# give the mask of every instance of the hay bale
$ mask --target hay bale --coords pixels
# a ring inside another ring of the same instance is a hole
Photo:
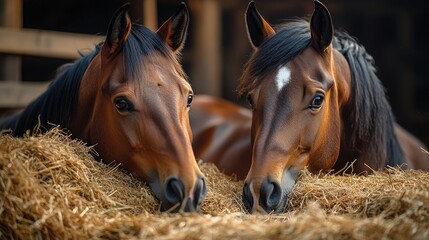
[[[429,173],[420,171],[392,169],[367,176],[322,174],[316,175],[303,171],[298,182],[290,196],[286,213],[275,215],[258,214],[250,215],[245,213],[241,204],[241,194],[243,182],[235,181],[219,172],[214,166],[200,163],[201,168],[207,179],[208,193],[199,213],[168,214],[159,212],[159,205],[145,184],[112,167],[94,161],[91,153],[92,149],[81,142],[72,139],[55,128],[45,134],[15,138],[5,135],[0,135],[0,238],[11,239],[45,238],[64,239],[76,238],[113,239],[122,238],[133,239],[150,238],[173,239],[222,239],[226,238],[243,239],[253,238],[266,239],[298,238],[303,239],[402,239],[406,238],[421,239],[429,239]]]

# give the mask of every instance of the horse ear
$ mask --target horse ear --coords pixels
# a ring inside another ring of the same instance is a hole
[[[118,9],[113,16],[109,25],[108,31],[106,37],[105,42],[102,49],[102,55],[108,58],[115,55],[121,51],[128,36],[130,32],[131,28],[131,21],[128,12],[130,5],[127,3]]]
[[[254,48],[258,48],[268,37],[276,33],[275,32],[275,31],[270,25],[260,14],[257,10],[254,1],[251,1],[248,6],[245,16],[246,23],[248,36],[251,43]]]
[[[311,18],[310,26],[311,32],[311,44],[316,50],[320,52],[324,52],[328,48],[332,41],[334,36],[334,31],[331,16],[327,8],[319,0],[314,0],[315,9]]]
[[[161,26],[157,31],[157,33],[170,47],[174,51],[179,51],[183,48],[189,23],[189,13],[185,3],[182,2],[178,11],[174,15],[164,22]]]

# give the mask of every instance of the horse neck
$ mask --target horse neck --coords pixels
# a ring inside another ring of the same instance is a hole
[[[336,63],[338,76],[343,76],[338,85],[339,95],[344,97],[341,105],[342,131],[340,153],[339,158],[336,164],[335,168],[340,169],[352,161],[356,160],[353,167],[356,172],[367,171],[371,169],[376,170],[382,169],[388,165],[393,166],[400,165],[406,161],[404,153],[394,132],[394,118],[389,104],[385,95],[384,89],[376,75],[372,63],[372,58],[362,49],[357,48],[350,50],[346,49],[342,49],[341,54],[334,54]],[[351,50],[360,50],[358,53]]]
[[[90,132],[95,112],[94,109],[97,97],[97,94],[99,94],[99,87],[101,83],[100,71],[101,67],[101,63],[100,54],[97,54],[91,62],[86,71],[84,76],[81,81],[78,97],[76,103],[76,110],[73,115],[69,126],[70,130],[74,137],[78,138],[87,142],[90,138]]]

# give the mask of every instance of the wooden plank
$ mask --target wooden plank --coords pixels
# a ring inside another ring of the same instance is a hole
[[[46,57],[72,59],[76,59],[80,57],[78,51],[92,50],[97,43],[104,39],[102,36],[97,36],[82,34],[50,31],[31,29],[22,29],[20,30],[4,28],[0,28],[0,52],[4,53],[22,55],[30,55]]]
[[[22,26],[22,0],[5,0],[0,3],[0,7],[3,11],[0,14],[0,26],[8,27],[9,28],[20,29]],[[20,81],[22,77],[21,70],[21,56],[3,56],[0,58],[1,66],[0,64],[1,74],[0,79],[6,79],[10,81]]]
[[[0,108],[21,108],[26,106],[44,92],[47,88],[50,82],[18,82],[6,81],[4,82],[0,82]]]

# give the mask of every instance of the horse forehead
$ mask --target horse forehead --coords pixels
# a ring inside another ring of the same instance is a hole
[[[307,47],[302,53],[298,55],[293,59],[290,62],[291,66],[293,63],[293,68],[297,71],[311,73],[315,71],[322,71],[320,70],[326,71],[324,70],[329,71],[330,67],[330,57],[329,59],[330,54],[321,54],[316,51],[311,47]]]
[[[305,85],[310,84],[314,84],[315,82],[319,82],[324,85],[330,85],[334,79],[332,66],[331,65],[331,61],[328,54],[325,56],[316,52],[311,48],[307,48],[303,53],[297,56],[288,63],[290,69],[293,74],[292,79],[300,81],[295,81],[295,83],[301,82]]]
[[[175,62],[159,53],[154,53],[153,55],[149,56],[143,60],[143,70],[149,72],[148,81],[152,80],[156,80],[161,81],[166,84],[173,82],[179,82],[180,84],[184,84],[190,86],[187,82],[183,75],[180,73],[181,69]]]
[[[297,78],[302,80],[306,80],[307,78],[318,79],[317,76],[320,75],[324,75],[328,74],[330,68],[329,62],[320,54],[310,47],[301,53],[288,62],[284,64],[279,66],[274,73],[274,82],[278,92],[279,92],[290,84],[294,84],[293,78]]]

